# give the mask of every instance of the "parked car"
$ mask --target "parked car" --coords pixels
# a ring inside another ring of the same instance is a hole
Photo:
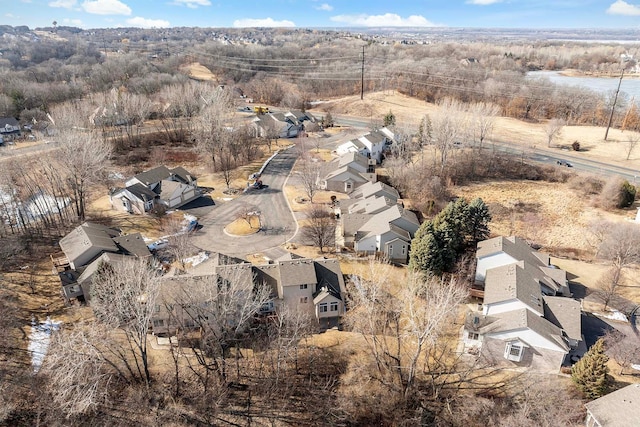
[[[573,165],[569,162],[565,160],[558,160],[556,161],[557,165],[568,167],[573,167]]]

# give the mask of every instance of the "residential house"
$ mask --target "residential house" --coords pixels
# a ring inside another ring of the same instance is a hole
[[[125,182],[125,187],[111,192],[110,197],[112,206],[116,209],[136,214],[143,214],[150,211],[159,205],[167,209],[177,208],[194,200],[202,195],[197,184],[197,178],[180,166],[170,170],[165,166],[160,166],[136,175]]]
[[[290,112],[284,113],[285,117],[289,117],[294,119],[304,127],[305,122],[309,122],[314,123],[318,122],[314,115],[309,112],[298,110],[291,110]]]
[[[375,182],[377,178],[375,171],[375,160],[363,156],[355,152],[350,152],[344,154],[330,162],[323,168],[322,177],[319,181],[319,187],[324,190],[348,193],[367,183]]]
[[[400,205],[385,197],[373,197],[349,206],[350,211],[341,214],[339,224],[337,228],[337,244],[346,248],[352,248],[355,252],[363,254],[372,254],[381,253],[384,258],[391,262],[403,264],[407,262],[411,241],[420,225],[418,218],[414,213],[405,209]]]
[[[8,141],[14,140],[21,136],[21,129],[19,123],[15,118],[11,117],[0,117],[0,138],[3,142]]]
[[[557,268],[550,263],[550,259],[548,255],[537,251],[529,246],[524,240],[516,237],[505,237],[501,236],[480,242],[476,254],[477,264],[475,280],[477,284],[483,284],[487,270],[493,268],[514,263],[519,263],[534,276],[539,283],[545,295],[558,295],[571,296],[565,271]]]
[[[585,422],[585,427],[635,427],[639,425],[640,415],[640,384],[635,383],[627,386],[585,404],[587,415]]]
[[[73,230],[59,241],[59,245],[64,255],[52,259],[56,270],[62,282],[62,292],[66,302],[70,303],[73,299],[83,303],[90,299],[90,291],[91,279],[101,263],[117,263],[129,258],[146,258],[151,256],[150,252],[140,233],[122,235],[120,230],[89,222],[85,222]]]
[[[393,187],[382,182],[376,182],[363,185],[350,194],[350,198],[355,199],[364,199],[375,196],[377,197],[381,196],[396,200],[401,199],[398,191]]]
[[[266,114],[259,115],[252,119],[252,124],[256,132],[256,136],[265,137],[270,136],[272,137],[277,136],[277,138],[292,138],[297,136],[299,132],[303,130],[303,124],[297,119],[295,115],[286,115],[283,113],[268,113]]]
[[[346,142],[337,147],[336,152],[339,156],[349,152],[356,152],[366,157],[376,160],[377,163],[380,163],[382,159],[382,155],[386,148],[393,142],[394,134],[386,128],[382,128],[375,131],[370,132],[358,138]]]
[[[520,239],[499,237],[478,243],[476,279],[482,277],[484,285],[484,298],[481,310],[469,312],[466,318],[463,337],[465,351],[479,356],[491,365],[510,367],[526,367],[542,371],[557,372],[562,365],[568,365],[586,352],[581,330],[581,309],[579,301],[563,296],[555,296],[556,292],[545,293],[552,287],[561,288],[559,284],[544,274],[537,262],[542,265],[549,265],[539,260],[545,259]],[[555,277],[567,277],[563,274]]]
[[[247,284],[248,291],[258,283],[267,285],[271,290],[272,299],[260,309],[260,313],[267,316],[285,308],[301,311],[316,319],[321,328],[336,327],[345,311],[344,296],[346,291],[343,277],[338,260],[328,259],[313,259],[301,258],[291,254],[262,265],[254,265],[243,260],[224,256],[219,254],[211,259],[195,268],[190,274],[163,279],[161,298],[175,300],[176,293],[184,292],[183,286],[188,286],[198,280],[213,284],[226,280],[237,280],[240,276],[242,282]],[[172,316],[189,314],[190,313],[176,314],[179,308],[160,302],[153,320],[154,334],[169,334],[173,332],[170,320]]]

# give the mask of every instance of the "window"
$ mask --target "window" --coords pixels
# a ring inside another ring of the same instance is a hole
[[[328,311],[328,307],[327,303],[323,303],[319,304],[319,312],[322,313],[326,313]]]
[[[156,327],[160,327],[164,326],[164,320],[162,319],[158,319],[160,320],[154,320],[153,322],[153,326]]]
[[[154,312],[159,312],[160,310],[160,305],[156,304],[154,307]]]
[[[333,311],[338,311],[338,302],[331,302],[330,305],[330,311],[335,312]]]
[[[405,255],[406,253],[406,246],[404,245],[402,245],[402,255]]]
[[[302,290],[307,289],[308,287],[308,285],[306,284],[301,284],[300,286],[299,284],[300,290]]]
[[[472,332],[468,332],[468,339],[471,340],[477,340],[479,339],[479,335],[476,333]]]
[[[524,350],[524,346],[517,342],[511,342],[506,345],[504,357],[508,360],[519,362],[522,360]]]
[[[301,297],[300,299],[300,303],[305,304],[308,302],[308,297]]]

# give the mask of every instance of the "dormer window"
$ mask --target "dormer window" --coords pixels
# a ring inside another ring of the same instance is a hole
[[[510,342],[506,344],[505,350],[504,357],[508,360],[516,362],[521,362],[524,351],[524,347],[521,342]]]

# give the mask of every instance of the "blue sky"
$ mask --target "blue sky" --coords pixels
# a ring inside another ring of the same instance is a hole
[[[228,0],[224,1],[212,0],[0,0],[0,24],[26,25],[32,28],[51,25],[54,20],[59,24],[87,28],[120,27],[175,27],[179,26],[224,27],[278,26],[285,27],[364,27],[399,26],[428,27],[432,26],[508,28],[638,28],[640,24],[640,0],[399,0],[391,1],[369,0]]]

